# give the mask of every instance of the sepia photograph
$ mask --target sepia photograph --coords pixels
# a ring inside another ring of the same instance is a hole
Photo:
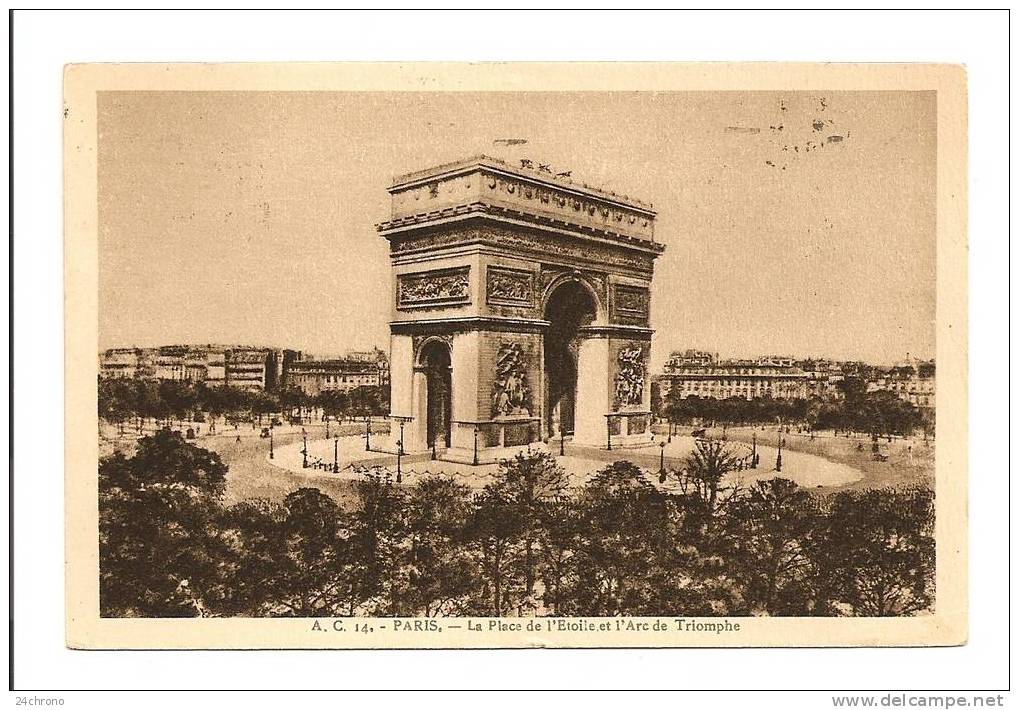
[[[70,178],[92,171],[68,205],[95,205],[90,228],[68,221],[69,299],[91,287],[92,321],[67,321],[75,347],[66,375],[82,384],[68,404],[77,486],[70,490],[68,614],[71,646],[379,647],[955,644],[965,636],[965,390],[965,230],[944,215],[963,199],[965,134],[958,129],[966,76],[955,67],[918,65],[882,76],[844,68],[757,66],[760,88],[704,87],[696,69],[654,65],[661,86],[620,69],[611,88],[543,84],[534,64],[499,84],[499,66],[411,66],[418,88],[248,88],[242,79],[268,70],[211,67],[200,86],[193,70],[85,65],[66,70],[64,115]],[[288,621],[286,636],[254,624],[228,640],[210,624]],[[448,82],[461,71],[489,88],[426,89],[418,75]],[[351,72],[293,67],[293,76],[350,78]],[[597,76],[595,66],[561,64],[553,75]],[[117,620],[161,620],[157,626],[113,626]],[[375,65],[375,78],[399,77],[399,70]],[[191,630],[187,643],[166,637],[177,627]],[[74,150],[87,130],[95,152]]]

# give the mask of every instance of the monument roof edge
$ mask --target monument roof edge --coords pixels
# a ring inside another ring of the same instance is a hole
[[[564,191],[582,194],[643,212],[655,218],[657,213],[650,204],[633,197],[608,191],[582,183],[576,183],[568,178],[562,178],[535,170],[529,170],[511,165],[505,161],[482,154],[478,154],[470,157],[420,170],[394,176],[388,189],[390,193],[438,178],[469,171],[476,168],[485,168]]]

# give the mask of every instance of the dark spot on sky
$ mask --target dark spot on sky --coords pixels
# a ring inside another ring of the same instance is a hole
[[[842,141],[843,137],[839,135],[832,135],[827,137],[827,142],[832,143],[837,143]]]
[[[825,125],[824,121],[820,120],[815,120],[812,125],[815,131],[821,131]]]

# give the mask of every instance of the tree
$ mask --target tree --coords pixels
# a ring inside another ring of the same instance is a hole
[[[568,591],[570,613],[579,615],[598,616],[643,615],[658,607],[659,591],[653,580],[665,576],[657,572],[667,567],[663,555],[673,547],[670,532],[668,499],[650,483],[642,470],[629,461],[619,461],[606,467],[594,475],[582,491],[578,500],[582,530],[575,559],[575,582]]]
[[[663,415],[665,408],[665,403],[661,394],[661,384],[657,381],[653,381],[651,384],[650,393],[651,411],[656,417],[660,417]]]
[[[166,404],[160,395],[159,384],[151,380],[135,380],[135,411],[145,420],[151,419],[157,421],[169,416]]]
[[[272,413],[277,409],[278,403],[274,399],[264,392],[259,391],[250,393],[250,407],[253,414],[257,416],[258,425],[261,426],[265,415]]]
[[[315,402],[317,406],[321,407],[324,414],[328,416],[334,416],[338,418],[342,418],[346,417],[350,407],[349,402],[349,396],[347,392],[340,390],[328,390],[320,393],[316,398]]]
[[[226,468],[216,454],[185,443],[179,433],[163,431],[139,440],[136,454],[130,458],[118,453],[101,460],[99,468],[100,572],[100,604],[102,616],[194,616],[207,614],[214,595],[210,590],[218,585],[217,518],[220,511],[219,501],[224,491]]]
[[[523,528],[525,594],[530,595],[534,588],[536,559],[534,547],[539,533],[541,504],[564,495],[568,491],[569,478],[554,456],[547,452],[519,452],[514,458],[501,462],[497,481],[518,508]]]
[[[722,485],[724,477],[747,466],[747,458],[745,453],[724,442],[698,439],[692,452],[685,457],[683,470],[676,474],[683,485],[692,485],[695,492],[703,501],[710,517],[715,514],[719,505],[719,493],[728,494],[726,500],[730,499],[737,490],[737,483],[727,487]]]
[[[158,383],[158,395],[163,403],[163,408],[167,417],[175,417],[179,420],[184,420],[193,410],[197,402],[197,398],[193,387],[186,383],[174,380],[163,380]]]
[[[285,548],[282,519],[287,514],[281,504],[265,500],[258,499],[241,502],[223,510],[219,517],[219,532],[223,553],[220,569],[223,585],[218,606],[223,616],[293,616],[293,607],[287,600],[288,593],[277,585],[278,576],[288,573],[283,560]]]
[[[584,537],[585,530],[583,517],[575,500],[565,495],[540,502],[538,510],[540,538],[539,576],[544,587],[543,606],[552,616],[560,616],[569,609],[570,591],[577,585],[576,565],[579,543]]]
[[[757,482],[747,495],[739,497],[727,508],[725,519],[728,545],[727,552],[736,578],[741,581],[749,613],[773,615],[802,615],[808,610],[808,587],[804,581],[810,574],[810,560],[805,550],[806,541],[818,522],[811,505],[810,494],[798,488],[795,483],[787,479],[778,478]]]
[[[525,532],[524,522],[512,493],[503,486],[496,484],[490,484],[474,497],[474,504],[465,529],[465,536],[468,544],[475,552],[480,562],[482,580],[481,595],[476,604],[478,615],[489,616],[504,616],[512,609],[514,601],[521,590],[518,584],[519,580],[514,574],[512,562]]]
[[[363,385],[354,388],[349,394],[349,408],[355,414],[361,416],[380,416],[386,414],[389,408],[389,401],[388,388],[372,385]]]
[[[450,479],[437,476],[430,476],[422,480],[412,489],[408,502],[408,530],[410,541],[403,564],[407,571],[407,583],[398,600],[399,614],[405,616],[423,615],[427,617],[462,614],[467,600],[477,586],[477,572],[473,561],[464,551],[464,531],[473,510],[469,488]]]
[[[394,611],[394,591],[402,584],[397,577],[407,571],[400,568],[401,543],[406,540],[406,513],[404,496],[389,481],[377,475],[369,475],[356,484],[361,506],[351,514],[348,542],[351,582],[347,595],[347,611],[352,616],[358,604],[365,605],[369,615],[392,615]]]
[[[280,410],[288,416],[293,416],[294,410],[298,410],[299,414],[303,418],[303,411],[305,407],[310,406],[311,400],[302,389],[295,387],[289,387],[280,391],[277,396]]]
[[[277,598],[296,616],[332,616],[345,596],[345,578],[343,566],[345,560],[340,510],[331,498],[315,488],[301,488],[286,496],[283,507],[280,563],[274,576]]]
[[[101,418],[112,424],[117,424],[119,433],[123,433],[123,422],[135,413],[135,400],[133,382],[125,379],[99,379],[98,384],[98,413]]]
[[[899,491],[887,489],[837,493],[825,506],[825,517],[808,549],[816,569],[817,607],[814,613],[825,615],[848,613],[859,616],[907,616],[928,608],[933,602],[935,582],[934,504],[932,491],[922,487]]]

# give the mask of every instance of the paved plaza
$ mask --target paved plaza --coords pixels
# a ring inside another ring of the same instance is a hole
[[[273,459],[269,460],[267,450],[261,454],[265,462],[305,479],[311,487],[321,482],[358,481],[371,471],[394,478],[397,468],[397,456],[386,453],[365,451],[363,436],[348,436],[335,439],[308,439],[306,468],[303,439],[275,448]],[[805,453],[782,451],[782,473],[774,470],[778,451],[770,447],[759,446],[760,466],[756,469],[733,473],[729,482],[738,480],[749,486],[753,481],[782,476],[806,488],[840,486],[859,480],[864,474],[852,467]],[[662,454],[660,443],[634,448],[609,450],[565,444],[565,456],[560,456],[557,442],[548,447],[541,443],[530,446],[533,451],[550,449],[569,477],[571,486],[579,488],[595,473],[614,461],[625,460],[631,461],[647,471],[657,486]],[[399,464],[400,484],[411,485],[427,476],[437,474],[451,477],[473,488],[481,488],[494,481],[499,469],[499,464],[472,465],[439,459],[433,461],[428,453],[403,456]],[[664,447],[665,463],[667,469],[682,469],[685,457],[694,449],[695,441],[691,436],[676,437]],[[670,477],[661,488],[676,488],[676,480]],[[339,473],[332,471],[334,456],[340,467]],[[733,442],[731,446],[740,447],[745,445]]]

